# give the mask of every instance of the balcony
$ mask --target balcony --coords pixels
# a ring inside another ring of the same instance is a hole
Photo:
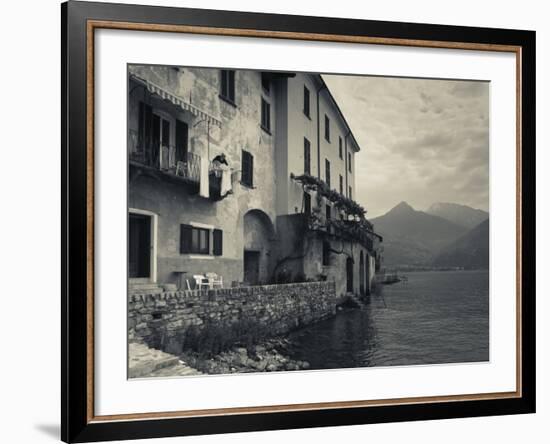
[[[188,152],[182,153],[174,146],[151,143],[147,145],[139,141],[137,132],[129,131],[129,150],[130,182],[141,175],[146,175],[181,185],[191,194],[198,194],[200,190],[202,160],[200,155]],[[208,162],[206,166],[209,171],[208,177],[209,199],[216,201],[224,198],[228,195],[221,196],[221,172],[212,168],[212,163]]]

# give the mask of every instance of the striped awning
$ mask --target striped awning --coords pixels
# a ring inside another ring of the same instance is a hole
[[[213,125],[217,126],[221,128],[222,122],[218,119],[195,106],[176,95],[148,80],[131,74],[130,78],[135,81],[144,85],[151,94],[155,94],[163,99],[168,101],[186,111],[190,112],[198,118],[206,121]]]

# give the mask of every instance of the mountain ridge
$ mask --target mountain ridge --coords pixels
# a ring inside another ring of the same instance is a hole
[[[467,229],[443,218],[416,210],[404,200],[381,216],[371,219],[375,230],[384,237],[384,263],[389,266],[410,265],[425,265],[431,263],[436,252],[452,242],[465,233]]]
[[[452,243],[441,250],[435,257],[433,261],[433,265],[439,267],[459,267],[469,269],[489,269],[489,218],[482,222]]]
[[[416,210],[404,200],[382,215],[372,219],[375,231],[384,237],[384,263],[386,267],[417,266],[483,268],[488,265],[488,252],[488,213],[464,205],[449,203],[434,203],[428,209],[439,214],[432,214],[426,211]],[[471,227],[474,222],[480,218],[484,219]],[[487,220],[486,230],[482,225]],[[480,224],[482,227],[475,231]]]
[[[426,213],[441,217],[465,228],[471,229],[478,225],[485,220],[489,218],[489,213],[483,210],[470,207],[466,205],[447,202],[438,202],[431,204],[426,211]]]

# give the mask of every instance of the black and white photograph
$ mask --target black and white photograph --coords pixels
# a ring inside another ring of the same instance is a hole
[[[345,369],[360,367],[430,365],[489,361],[489,82],[454,79],[430,79],[132,64],[128,66],[128,378],[171,377],[258,372]]]

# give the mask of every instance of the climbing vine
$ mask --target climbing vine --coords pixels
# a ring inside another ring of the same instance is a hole
[[[317,192],[318,203],[320,203],[320,199],[323,197],[333,203],[337,209],[342,210],[348,215],[357,216],[372,228],[372,225],[365,218],[367,210],[355,201],[330,188],[325,182],[316,177],[309,174],[304,174],[297,176],[292,173],[291,174],[290,178],[303,185],[304,190]]]

